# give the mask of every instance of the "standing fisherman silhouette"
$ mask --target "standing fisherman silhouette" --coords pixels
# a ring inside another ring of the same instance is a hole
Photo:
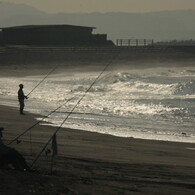
[[[18,99],[20,106],[20,114],[23,115],[25,114],[23,112],[25,104],[24,103],[24,99],[28,99],[28,97],[24,95],[23,89],[24,85],[22,84],[20,84],[19,87],[20,89],[18,91]]]

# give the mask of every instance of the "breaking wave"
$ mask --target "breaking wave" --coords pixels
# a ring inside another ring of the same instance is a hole
[[[121,91],[128,91],[132,93],[143,93],[143,92],[151,94],[171,95],[194,95],[195,93],[195,80],[187,81],[189,82],[165,84],[156,83],[152,83],[147,80],[137,78],[127,73],[118,73],[118,74],[114,76],[113,82],[112,87],[113,85],[113,89]]]

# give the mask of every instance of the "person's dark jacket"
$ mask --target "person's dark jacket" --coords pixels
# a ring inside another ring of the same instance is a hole
[[[27,96],[25,96],[23,91],[24,90],[20,89],[18,91],[18,98],[19,102],[23,102],[26,97],[27,99]]]

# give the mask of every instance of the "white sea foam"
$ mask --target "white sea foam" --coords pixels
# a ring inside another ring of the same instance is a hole
[[[110,73],[103,76],[89,91],[78,105],[74,111],[75,112],[65,124],[65,126],[111,134],[116,136],[148,138],[149,139],[157,139],[181,141],[187,140],[191,142],[194,138],[195,134],[193,127],[194,122],[195,104],[191,99],[195,98],[195,82],[193,78],[195,71],[189,69],[182,74],[180,70],[170,70],[160,69],[157,74],[153,73],[141,72],[131,71],[131,73],[127,72]],[[66,73],[62,73],[58,75],[51,75],[36,89],[32,93],[26,103],[25,109],[34,112],[44,114],[48,113],[64,103],[68,98],[76,97],[68,103],[50,117],[47,121],[51,122],[55,125],[60,125],[66,116],[66,113],[72,110],[75,105],[87,90],[98,74],[97,72],[84,73],[74,72],[74,74]],[[20,78],[1,78],[0,87],[0,98],[2,104],[6,104],[17,105],[17,92],[19,83],[24,83],[24,90],[27,95],[40,81],[43,76],[31,76]],[[186,132],[189,137],[183,137],[181,132]]]

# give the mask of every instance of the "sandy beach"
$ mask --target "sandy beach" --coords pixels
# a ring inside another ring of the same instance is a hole
[[[61,129],[57,135],[58,153],[54,160],[53,173],[50,175],[51,158],[44,153],[34,166],[32,172],[20,172],[12,170],[0,170],[0,193],[5,195],[10,194],[151,194],[193,194],[195,191],[195,161],[194,152],[195,144],[145,140],[130,138],[122,138],[85,131],[69,129]],[[1,121],[0,126],[5,127],[4,138],[6,143],[12,140],[29,127],[36,123],[35,118],[39,116],[28,113],[23,116],[18,114],[18,109],[4,106],[0,106],[1,114]],[[38,125],[31,130],[32,146],[32,152],[29,142],[29,133],[19,138],[20,144],[13,143],[10,146],[15,148],[25,156],[29,165],[31,164],[49,138],[56,129],[55,127]]]

